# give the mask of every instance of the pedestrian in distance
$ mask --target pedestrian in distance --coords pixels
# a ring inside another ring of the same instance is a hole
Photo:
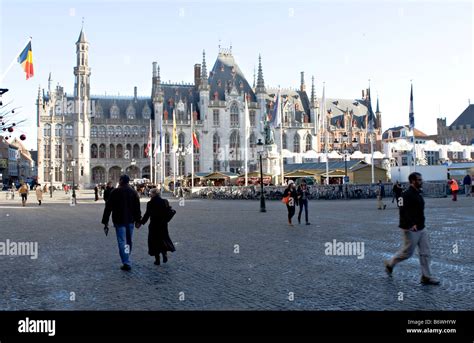
[[[399,199],[400,199],[402,195],[403,189],[401,186],[399,181],[397,180],[392,189],[393,195],[392,204],[395,200],[397,204],[397,207],[399,207]]]
[[[301,224],[301,215],[303,211],[303,207],[304,208],[305,214],[305,219],[306,225],[310,225],[309,219],[308,216],[308,201],[310,194],[310,192],[305,180],[302,180],[301,184],[298,186],[297,190],[297,194],[299,205],[298,224]]]
[[[37,184],[35,191],[37,200],[38,201],[38,205],[41,206],[42,204],[43,196],[43,192],[40,184]]]
[[[448,182],[449,185],[451,190],[452,196],[452,201],[457,201],[457,195],[459,190],[459,186],[456,180],[452,177]]]
[[[470,175],[468,174],[467,173],[463,180],[463,183],[465,191],[466,197],[470,197],[471,195],[472,179]]]
[[[377,186],[377,192],[376,190],[377,198],[377,208],[380,210],[385,210],[386,208],[386,204],[383,203],[383,197],[385,196],[385,192],[384,185],[381,180],[379,180]]]
[[[18,191],[21,197],[22,201],[22,206],[24,207],[26,206],[27,198],[29,191],[28,186],[24,183],[22,183]]]
[[[160,254],[162,255],[164,264],[168,262],[168,252],[174,252],[175,250],[174,244],[170,238],[168,228],[168,223],[174,214],[172,214],[173,210],[169,204],[168,200],[161,198],[160,191],[156,188],[152,188],[150,191],[150,195],[151,199],[148,201],[146,211],[141,221],[141,225],[145,225],[150,218],[148,241],[148,254],[155,257],[154,265],[160,265]]]
[[[414,172],[409,175],[409,180],[410,186],[402,195],[400,202],[400,219],[399,226],[402,230],[404,243],[400,251],[390,260],[384,261],[386,273],[391,276],[395,265],[406,259],[410,258],[418,246],[419,258],[422,272],[421,283],[427,285],[437,285],[441,282],[431,277],[430,266],[430,247],[428,233],[425,227],[425,220],[424,209],[425,203],[422,194],[422,184],[423,182],[421,173]]]
[[[288,186],[285,190],[283,196],[283,201],[286,205],[288,213],[288,225],[290,226],[294,226],[292,223],[292,218],[295,214],[296,209],[294,208],[297,204],[297,194],[294,182],[293,180],[289,180],[288,182]]]
[[[94,188],[94,197],[95,201],[98,201],[99,199],[99,188],[97,184],[96,184]]]
[[[132,249],[132,241],[134,225],[138,228],[141,218],[140,202],[137,192],[130,187],[129,183],[130,179],[127,175],[121,175],[119,182],[119,186],[110,193],[110,196],[106,203],[102,219],[102,224],[104,224],[104,230],[107,236],[108,230],[108,224],[110,215],[112,214],[112,221],[115,228],[119,251],[122,263],[121,269],[125,271],[131,270],[131,263],[130,256]]]

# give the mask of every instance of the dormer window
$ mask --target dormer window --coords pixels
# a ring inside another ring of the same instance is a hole
[[[120,112],[119,107],[115,104],[111,107],[110,112],[110,118],[113,119],[117,119],[119,118]]]
[[[126,112],[127,119],[132,120],[134,120],[136,116],[136,111],[134,107],[132,106],[134,105],[129,105]]]

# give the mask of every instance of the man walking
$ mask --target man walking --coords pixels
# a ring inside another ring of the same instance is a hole
[[[456,180],[455,180],[453,176],[450,181],[447,183],[449,183],[452,195],[452,201],[457,201],[457,195],[459,190],[459,186]]]
[[[21,197],[22,201],[22,205],[23,207],[25,206],[27,201],[27,197],[29,192],[28,185],[27,187],[26,183],[22,183],[18,191]]]
[[[427,285],[439,285],[439,281],[431,277],[430,266],[430,250],[428,234],[425,228],[424,200],[421,194],[422,181],[422,177],[420,173],[414,172],[409,175],[409,180],[410,186],[402,195],[400,202],[400,221],[399,226],[402,230],[404,240],[404,244],[401,250],[390,260],[384,261],[385,266],[385,270],[390,277],[396,264],[411,257],[418,246],[420,263],[422,272],[421,283]]]
[[[40,184],[37,184],[35,191],[37,200],[38,201],[38,205],[41,206],[43,198],[43,192]]]
[[[385,195],[385,191],[384,186],[381,180],[379,180],[377,186],[377,201],[378,209],[381,210],[383,209],[384,211],[386,208],[386,204],[383,203],[383,200],[382,200]]]
[[[109,181],[106,186],[104,191],[103,198],[106,203],[109,198],[110,196],[110,194],[114,188],[111,181]]]
[[[468,174],[467,173],[463,180],[463,183],[465,190],[466,197],[470,197],[471,195],[471,188],[472,180],[470,175]]]
[[[138,229],[141,218],[141,214],[139,198],[137,192],[130,187],[129,183],[130,179],[127,175],[121,175],[119,182],[119,186],[111,192],[103,213],[102,223],[107,235],[108,229],[108,224],[110,215],[112,212],[112,221],[115,228],[122,265],[121,269],[125,271],[131,270],[130,256],[132,248],[132,240],[134,224],[135,223]]]

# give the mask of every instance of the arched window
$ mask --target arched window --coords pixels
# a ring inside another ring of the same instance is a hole
[[[251,133],[250,137],[249,138],[249,146],[251,149],[256,148],[256,138],[254,133]]]
[[[293,151],[296,153],[300,153],[300,137],[298,133],[296,133],[294,137],[293,146]]]
[[[138,144],[135,144],[133,147],[133,155],[132,153],[133,158],[140,158],[140,148]]]
[[[127,109],[126,112],[127,119],[132,120],[134,120],[136,116],[136,111],[134,107],[130,104]]]
[[[108,135],[109,137],[113,137],[114,135],[114,128],[113,126],[109,126],[108,129]]]
[[[237,131],[233,131],[230,137],[230,159],[233,160],[238,160],[239,158],[240,143],[240,139],[239,132]]]
[[[118,119],[120,114],[120,110],[118,106],[114,104],[111,108],[110,111],[110,118],[113,119]]]
[[[68,137],[72,137],[73,135],[73,125],[71,124],[66,124],[65,127],[65,135]]]
[[[193,143],[193,150],[194,154],[199,154],[200,150],[201,149],[197,147],[194,143],[194,140]],[[197,140],[199,143],[200,144],[199,134],[196,132],[195,131],[195,135],[197,139]]]
[[[96,137],[98,136],[98,130],[96,126],[93,126],[91,129],[91,137],[95,138]]]
[[[139,135],[139,131],[138,127],[134,126],[132,130],[133,136],[137,137]]]
[[[55,127],[55,136],[57,137],[61,137],[62,135],[63,128],[61,124],[57,124]]]
[[[185,175],[185,160],[184,158],[180,158],[179,160],[178,167],[178,174],[182,176],[183,175]]]
[[[115,136],[118,137],[122,137],[123,133],[123,131],[121,126],[117,126],[115,129]]]
[[[150,119],[151,114],[151,110],[147,102],[146,104],[142,111],[142,115],[143,119]]]
[[[99,147],[99,158],[104,159],[106,158],[106,148],[105,144],[101,144]]]
[[[283,133],[282,138],[283,139],[282,144],[283,149],[288,149],[287,144],[287,137],[286,133]]]
[[[239,125],[239,111],[237,103],[234,102],[231,106],[230,109],[230,126],[233,127],[238,127]]]
[[[99,134],[98,132],[99,137],[106,137],[106,130],[105,126],[100,126],[99,129]]]
[[[184,149],[185,145],[185,137],[184,133],[181,132],[178,136],[178,146],[180,149]]]
[[[255,127],[256,125],[256,114],[254,110],[250,110],[249,113],[249,123],[251,127]]]
[[[165,135],[165,153],[168,154],[170,153],[170,136],[167,132]]]
[[[217,132],[213,136],[213,152],[214,154],[218,154],[219,153],[220,145],[220,138]]]
[[[133,158],[132,155],[132,146],[131,144],[127,144],[126,146],[126,150],[124,156],[126,159]]]
[[[109,151],[110,156],[108,156],[112,159],[114,159],[116,156],[115,150],[115,146],[112,144],[110,144]]]
[[[126,137],[130,137],[131,135],[131,131],[129,126],[125,126],[124,131],[124,136]]]
[[[123,146],[120,144],[118,144],[116,148],[116,158],[121,159],[123,158]]]
[[[312,148],[312,136],[309,134],[307,134],[306,138],[305,151],[310,151]]]
[[[93,116],[96,118],[102,118],[103,116],[103,109],[102,107],[98,102],[95,107],[95,113],[93,113]]]
[[[91,147],[91,158],[97,158],[98,156],[98,149],[96,144],[92,144]]]
[[[140,134],[143,138],[144,137],[147,135],[147,128],[144,126],[142,126],[140,130]]]
[[[44,127],[44,136],[47,137],[51,136],[51,125],[49,124],[45,124]]]

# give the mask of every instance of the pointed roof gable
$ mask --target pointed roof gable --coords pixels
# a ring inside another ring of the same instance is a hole
[[[471,127],[474,127],[474,104],[470,104],[458,117],[450,126],[467,125],[471,125]]]

